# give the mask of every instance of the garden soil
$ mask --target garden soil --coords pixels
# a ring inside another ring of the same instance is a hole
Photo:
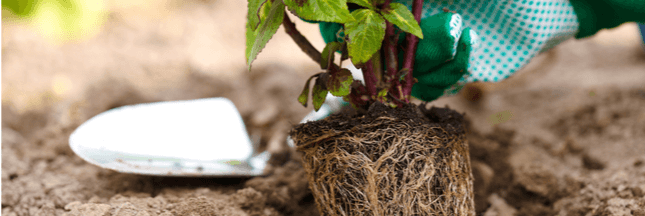
[[[312,108],[303,108],[296,100],[306,78],[319,70],[290,41],[281,28],[250,73],[246,71],[243,58],[245,5],[235,0],[185,2],[162,14],[135,13],[142,7],[131,9],[120,7],[111,11],[101,33],[89,40],[61,45],[51,45],[24,25],[3,18],[2,67],[2,215],[294,215],[318,215],[298,154],[284,147],[287,134]],[[500,83],[469,85],[463,95],[441,98],[428,106],[448,107],[465,114],[473,173],[476,208],[479,215],[645,215],[645,56],[632,23],[585,40],[571,40],[537,57],[517,75]],[[69,134],[80,124],[95,115],[114,107],[135,103],[210,97],[230,98],[240,110],[252,139],[261,142],[261,147],[276,153],[267,176],[251,178],[201,178],[157,177],[118,173],[88,164],[73,153],[68,145]],[[298,24],[320,50],[322,40],[316,37],[316,27]]]

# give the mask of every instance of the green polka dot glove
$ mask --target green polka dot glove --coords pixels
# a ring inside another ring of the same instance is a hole
[[[414,75],[419,81],[413,88],[413,96],[425,101],[431,101],[443,95],[451,95],[457,93],[467,82],[484,81],[497,82],[509,77],[525,65],[536,55],[574,36],[578,38],[590,36],[603,28],[611,28],[628,21],[645,21],[645,1],[639,0],[522,0],[455,0],[451,1],[439,0],[426,0],[424,4],[423,12],[420,24],[425,38],[419,42],[415,59]],[[339,40],[341,24],[332,23],[320,23],[321,32],[326,42]],[[410,6],[413,0],[393,0]],[[444,8],[457,13],[448,13],[442,12]],[[404,42],[401,37],[399,43]]]

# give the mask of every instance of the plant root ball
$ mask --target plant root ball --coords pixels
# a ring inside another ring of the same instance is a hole
[[[423,106],[409,105],[393,109],[380,104],[373,104],[365,115],[356,115],[340,114],[319,121],[300,124],[291,131],[291,136],[302,155],[303,163],[308,176],[309,184],[321,215],[475,215],[474,202],[473,182],[467,141],[465,135],[462,115],[447,108],[432,108],[428,110]]]

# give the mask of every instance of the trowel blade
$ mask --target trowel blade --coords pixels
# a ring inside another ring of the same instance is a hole
[[[74,152],[89,163],[119,172],[163,176],[200,176],[223,177],[257,176],[262,174],[269,156],[267,151],[253,157],[253,146],[240,115],[232,102],[224,97],[194,100],[163,102],[125,106],[106,111],[92,118],[77,128],[70,136],[69,144]]]

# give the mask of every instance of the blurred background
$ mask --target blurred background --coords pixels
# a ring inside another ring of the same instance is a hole
[[[234,80],[249,72],[245,69],[244,46],[244,29],[246,14],[246,1],[239,0],[56,0],[3,0],[2,22],[2,103],[20,113],[50,104],[65,98],[80,97],[88,87],[96,84],[98,80],[110,79],[133,86],[145,97],[159,93],[160,89],[172,89],[184,82],[187,74],[197,74],[224,80]],[[569,50],[577,55],[573,62],[567,59],[567,67],[587,68],[590,63],[599,64],[596,58],[603,53],[587,54],[577,49],[584,47],[607,47],[621,53],[628,49],[630,58],[640,58],[637,53],[643,51],[637,24],[629,23],[615,29],[602,32],[590,39],[579,41],[570,41],[558,50]],[[261,70],[267,66],[276,65],[304,76],[318,72],[316,65],[302,53],[281,28],[260,55],[254,65],[255,69]],[[542,55],[523,70],[531,72],[569,70],[552,66],[553,56]],[[324,45],[316,25],[298,22],[297,26],[320,51]],[[513,82],[503,82],[499,84],[484,84],[490,88],[498,88]],[[172,99],[162,96],[156,95],[160,99]],[[609,56],[612,60],[621,56]],[[302,81],[293,85],[302,86]],[[572,82],[563,78],[562,82]]]
[[[133,86],[146,97],[163,89],[170,89],[179,85],[189,72],[224,80],[234,80],[242,74],[247,73],[244,54],[245,38],[246,1],[240,0],[71,0],[3,0],[2,22],[2,104],[13,107],[19,114],[67,98],[80,97],[86,89],[103,79],[115,79]],[[301,74],[312,74],[318,72],[315,64],[302,53],[281,28],[254,63],[254,68],[259,70],[269,65],[280,65]],[[297,22],[298,27],[318,49],[322,50],[324,43],[318,34],[316,25]],[[297,82],[300,88],[304,82]]]

